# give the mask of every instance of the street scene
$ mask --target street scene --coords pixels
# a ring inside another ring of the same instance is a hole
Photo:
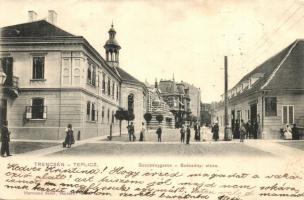
[[[72,4],[68,1],[46,8],[41,4],[26,7],[9,19],[1,14],[0,60],[0,90],[1,159],[32,155],[56,157],[67,156],[125,155],[136,156],[156,155],[163,156],[250,156],[283,157],[303,153],[304,147],[304,59],[304,40],[300,39],[303,32],[299,27],[292,27],[299,21],[304,4],[300,1],[286,1],[281,4],[275,4],[278,10],[274,16],[267,17],[269,13],[262,3],[254,2],[223,4],[217,2],[213,4],[208,1],[193,1],[188,4],[182,1],[163,5],[143,2],[115,4],[105,1],[95,2],[96,8],[86,3]],[[154,15],[163,17],[157,20],[144,14],[125,16],[125,10],[133,10],[135,14],[139,8],[145,8]],[[71,6],[82,13],[78,15],[66,14],[63,8]],[[23,3],[6,3],[7,8],[13,9]],[[248,18],[242,18],[244,8],[249,10]],[[290,34],[286,36],[284,31],[285,26],[289,27]],[[78,6],[89,6],[86,12]],[[253,11],[249,9],[254,6],[260,8]],[[104,15],[97,8],[108,12]],[[275,19],[278,15],[283,16],[281,20]],[[97,26],[92,22],[103,21]],[[212,27],[221,21],[222,25]],[[144,21],[149,21],[151,25],[146,25]],[[262,41],[256,35],[262,36]]]

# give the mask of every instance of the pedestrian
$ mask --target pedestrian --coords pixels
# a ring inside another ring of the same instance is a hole
[[[8,127],[8,122],[6,121],[4,121],[2,126],[1,129],[1,157],[4,157],[5,153],[7,157],[8,156],[12,156],[9,151],[10,134],[10,130],[9,132],[7,125]]]
[[[145,125],[143,121],[142,124],[142,128],[141,128],[139,141],[144,141],[145,139],[145,133],[146,129],[145,131]]]
[[[158,137],[158,142],[161,142],[162,129],[160,124],[156,131],[156,133]]]
[[[200,141],[200,136],[198,124],[194,124],[195,137],[194,135],[195,142],[196,141]]]
[[[71,146],[71,145],[75,143],[75,141],[73,133],[73,129],[71,124],[68,124],[68,126],[65,131],[66,132],[65,143],[69,149]]]
[[[251,127],[252,125],[250,120],[248,120],[245,126],[246,130],[245,138],[248,139],[252,138],[251,137]]]
[[[238,139],[240,138],[240,124],[238,119],[237,118],[235,125],[235,130],[233,138]]]
[[[213,138],[216,142],[219,138],[219,129],[218,122],[215,122],[214,126],[212,128]]]
[[[129,141],[134,141],[135,140],[134,131],[134,126],[132,121],[130,124],[130,125],[127,126],[129,138]]]
[[[184,143],[185,139],[185,132],[186,132],[184,124],[183,124],[180,130],[181,138],[181,143]]]
[[[295,140],[299,140],[300,138],[299,137],[298,130],[296,124],[293,124],[292,133],[292,139]]]
[[[203,125],[201,129],[202,130],[201,134],[203,143],[204,142],[207,141],[207,128],[208,130],[207,125],[208,124],[204,125]]]
[[[287,124],[283,131],[284,133],[284,138],[285,140],[292,139],[292,130],[288,124]]]
[[[189,144],[191,135],[191,130],[189,125],[187,126],[186,135],[186,144]]]
[[[246,125],[243,120],[242,118],[241,122],[240,127],[239,133],[240,131],[240,142],[244,142],[244,139],[246,135],[247,130],[246,129]]]

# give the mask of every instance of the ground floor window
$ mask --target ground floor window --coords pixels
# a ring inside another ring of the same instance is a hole
[[[265,116],[277,116],[277,98],[275,97],[265,97]]]
[[[293,124],[294,122],[294,106],[292,105],[283,105],[282,108],[282,123],[285,124]]]
[[[45,105],[45,101],[44,98],[38,97],[36,98],[32,98],[31,102],[31,106],[27,106],[26,109],[26,118],[29,119],[46,119],[46,114],[47,110]]]

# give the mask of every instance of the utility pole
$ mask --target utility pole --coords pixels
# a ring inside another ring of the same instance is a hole
[[[225,89],[224,98],[224,104],[225,108],[224,113],[224,124],[225,128],[224,133],[224,140],[226,141],[230,141],[232,137],[231,127],[229,126],[228,117],[228,58],[226,55],[224,58],[224,66],[225,86],[224,91]]]

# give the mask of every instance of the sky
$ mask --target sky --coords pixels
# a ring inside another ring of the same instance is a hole
[[[218,101],[224,92],[224,56],[228,56],[228,80],[229,88],[233,87],[244,75],[281,50],[298,38],[303,38],[304,32],[304,0],[185,0],[153,0],[149,1],[139,0],[47,0],[43,1],[37,0],[0,0],[0,27],[28,22],[28,10],[34,10],[38,15],[38,19],[47,18],[48,10],[54,10],[58,13],[57,26],[75,35],[84,36],[95,49],[104,57],[105,52],[103,46],[108,38],[108,31],[111,25],[112,21],[117,32],[116,37],[122,48],[120,52],[120,66],[139,80],[154,84],[156,78],[165,80],[172,79],[173,73],[177,82],[184,81],[192,84],[201,89],[202,97],[202,102]]]

